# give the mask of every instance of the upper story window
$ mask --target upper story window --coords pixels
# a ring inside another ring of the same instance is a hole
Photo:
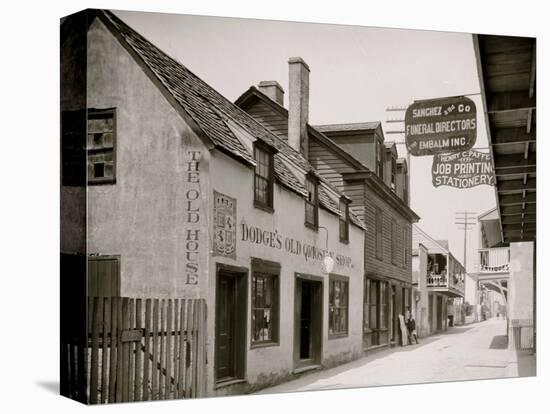
[[[383,212],[381,208],[376,207],[375,216],[375,238],[376,246],[375,250],[377,259],[382,260],[383,258]]]
[[[273,209],[273,187],[274,177],[273,154],[269,149],[257,144],[254,146],[254,155],[256,163],[254,178],[254,203],[257,207],[269,209]]]
[[[318,183],[315,177],[308,175],[306,178],[305,185],[307,193],[305,204],[305,224],[312,227],[317,228],[318,226],[318,211],[319,207],[318,188]]]
[[[382,180],[384,179],[384,155],[385,149],[383,143],[380,139],[376,138],[375,137],[376,145],[376,163],[377,173],[378,177]]]
[[[340,216],[339,223],[339,229],[340,241],[345,243],[349,243],[349,203],[343,198],[341,198],[339,207],[342,215]]]
[[[392,219],[391,224],[391,260],[393,265],[397,264],[397,255],[399,247],[399,227],[395,219]]]
[[[395,193],[396,189],[396,181],[397,165],[395,157],[392,154],[391,161],[391,188]]]
[[[88,184],[104,184],[115,183],[116,179],[116,116],[115,109],[106,109],[102,110],[94,109],[88,109],[87,134],[87,148]]]

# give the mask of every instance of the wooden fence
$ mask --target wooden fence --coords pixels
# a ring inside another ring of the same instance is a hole
[[[206,352],[206,304],[204,299],[143,299],[108,297],[89,297],[88,302],[88,334],[87,343],[83,345],[70,338],[62,339],[61,360],[61,391],[63,395],[92,404],[119,402],[191,398],[205,396]]]

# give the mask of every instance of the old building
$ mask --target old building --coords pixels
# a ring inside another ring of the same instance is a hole
[[[229,101],[180,63],[171,58],[109,11],[86,11],[65,20],[62,28],[62,261],[76,254],[87,258],[89,296],[160,299],[198,298],[206,302],[205,338],[193,351],[191,362],[196,358],[204,364],[204,372],[198,372],[196,388],[203,391],[192,395],[221,395],[247,392],[288,379],[298,372],[345,362],[362,355],[364,225],[356,211],[348,207],[351,200],[309,162],[303,151],[301,123],[289,120],[289,128],[295,131],[295,141],[284,140]],[[143,359],[136,359],[136,364],[152,359],[152,377],[167,385],[169,399],[171,383],[179,387],[174,370],[171,378],[169,365],[164,366],[162,350],[170,355],[170,343],[161,349],[160,360],[144,351]],[[125,337],[148,350],[151,338],[131,329]],[[149,391],[149,376],[141,379]],[[141,356],[142,348],[137,345],[135,353]],[[170,326],[171,307],[167,308]]]
[[[463,323],[463,308],[465,285],[465,270],[461,263],[457,260],[451,252],[446,241],[436,240],[429,235],[418,226],[413,225],[413,248],[415,252],[413,259],[413,271],[415,278],[415,284],[418,290],[418,298],[416,305],[416,319],[419,323],[420,335],[424,336],[432,334],[438,331],[446,330],[449,324],[455,324]]]
[[[406,161],[397,158],[396,144],[385,142],[380,122],[313,126],[308,123],[310,67],[300,58],[289,58],[289,109],[284,107],[284,90],[277,81],[265,81],[243,93],[236,102],[242,108],[280,138],[300,147],[303,154],[319,174],[350,199],[349,209],[364,222],[368,230],[365,234],[364,253],[365,278],[364,283],[363,348],[367,350],[399,343],[398,316],[411,307],[411,240],[412,236],[411,225],[420,218],[409,207],[408,175]]]

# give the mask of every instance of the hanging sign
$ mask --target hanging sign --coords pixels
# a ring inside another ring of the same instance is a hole
[[[437,154],[433,157],[432,174],[432,182],[434,187],[447,186],[463,189],[471,188],[480,185],[495,185],[495,178],[491,161],[491,157],[489,153],[485,153],[473,150],[469,150],[451,154]]]
[[[237,200],[224,194],[214,191],[214,255],[219,256],[224,256],[236,259],[236,208]]]
[[[476,106],[472,100],[466,97],[450,97],[445,98],[417,101],[408,107],[405,116],[405,133],[406,145],[409,153],[415,156],[433,155],[440,153],[452,153],[471,149],[476,142],[477,130]]]

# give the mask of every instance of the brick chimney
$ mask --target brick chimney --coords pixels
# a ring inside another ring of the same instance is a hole
[[[264,94],[277,103],[281,106],[284,106],[284,91],[281,85],[276,81],[261,81],[258,85],[258,89]]]
[[[296,150],[300,152],[307,158],[308,156],[308,142],[307,129],[309,105],[309,75],[310,69],[306,62],[300,57],[291,57],[289,60],[289,100],[288,133],[288,143]]]

